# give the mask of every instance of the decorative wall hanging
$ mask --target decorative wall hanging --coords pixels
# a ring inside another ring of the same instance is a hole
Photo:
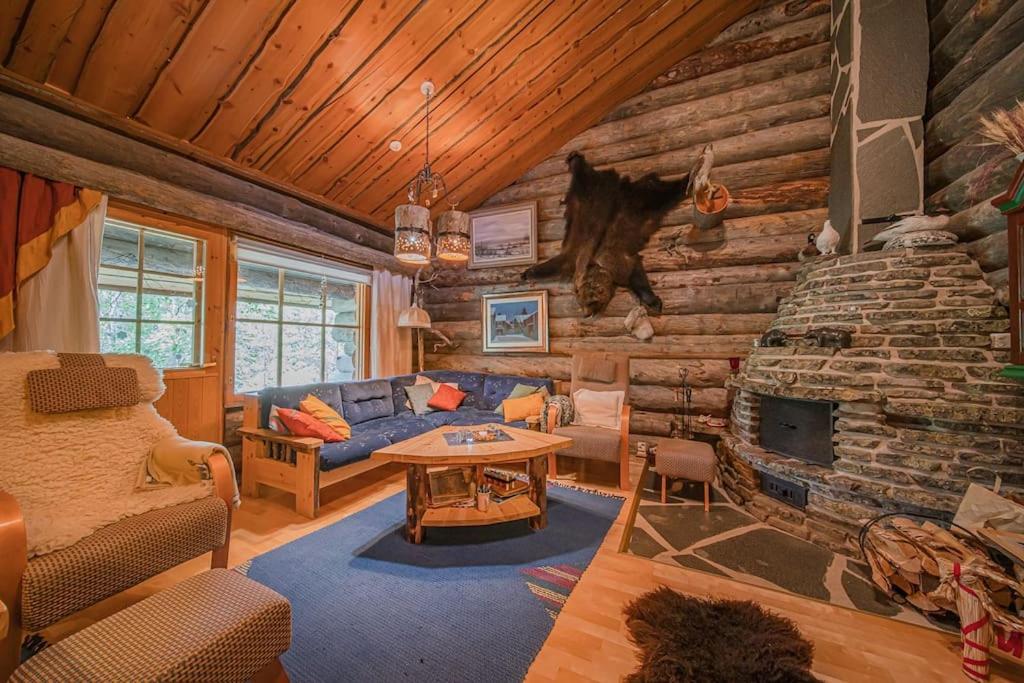
[[[694,222],[699,229],[708,229],[719,226],[723,221],[730,197],[728,190],[724,185],[716,184],[711,181],[711,171],[713,167],[714,157],[713,145],[709,142],[703,149],[691,169],[688,179],[686,196],[692,197]]]
[[[502,294],[483,295],[482,302],[483,353],[501,352],[540,352],[547,353],[549,349],[547,291],[531,291]]]
[[[470,251],[469,269],[532,264],[537,262],[537,202],[528,202],[483,208],[470,213],[472,247]]]
[[[612,170],[596,171],[580,153],[572,152],[567,159],[572,178],[565,200],[566,228],[560,254],[525,271],[522,279],[539,279],[553,276],[572,275],[577,300],[586,315],[595,315],[606,308],[617,286],[626,286],[652,311],[661,312],[662,302],[653,292],[639,254],[656,231],[665,215],[684,198],[685,180],[663,181],[652,173],[634,181]]]

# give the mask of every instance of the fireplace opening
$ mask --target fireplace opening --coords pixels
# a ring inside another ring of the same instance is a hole
[[[831,468],[834,459],[833,444],[834,420],[833,415],[834,403],[825,401],[817,401],[768,396],[760,396],[760,445],[764,448],[779,454]]]

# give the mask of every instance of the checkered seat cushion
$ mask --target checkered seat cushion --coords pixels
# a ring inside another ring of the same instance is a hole
[[[556,428],[553,433],[558,436],[570,437],[573,442],[571,446],[558,452],[558,454],[577,458],[610,462],[620,462],[620,445],[621,435],[619,431],[600,427],[570,425]]]
[[[231,570],[215,569],[190,578],[175,587],[152,596],[72,635],[32,657],[16,671],[10,680],[19,683],[49,683],[53,681],[73,681],[77,683],[124,682],[240,683],[247,681],[287,650],[291,640],[291,609],[288,601],[274,591]]]
[[[701,482],[712,482],[715,478],[717,466],[717,460],[714,450],[710,444],[703,442],[691,440],[674,439],[662,441],[659,445],[655,458],[656,464],[655,469],[659,475]]]
[[[212,496],[194,501],[133,516],[107,526],[69,547],[34,558],[28,564],[22,578],[22,625],[26,631],[38,631],[76,612],[135,585],[154,575],[223,545],[227,534],[228,508],[222,499]]]

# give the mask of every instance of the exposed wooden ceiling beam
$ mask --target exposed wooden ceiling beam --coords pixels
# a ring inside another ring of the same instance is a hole
[[[264,198],[258,206],[263,210],[274,212],[292,211],[302,212],[304,207],[316,212],[306,219],[317,226],[317,215],[322,215],[347,226],[351,239],[386,250],[391,250],[391,233],[368,217],[345,211],[320,197],[288,186],[181,141],[176,140],[135,122],[113,116],[94,107],[24,80],[0,69],[0,93],[7,93],[7,101],[20,100],[38,107],[30,114],[23,106],[20,113],[11,106],[0,120],[0,126],[9,132],[45,143],[48,135],[53,141],[66,140],[64,148],[86,156],[101,155],[108,161],[130,167],[131,152],[123,148],[135,142],[168,159],[179,159],[193,164],[189,173],[181,169],[182,183],[193,183],[200,189],[216,177],[207,173],[218,173],[228,178],[236,178],[249,184]],[[48,130],[40,125],[48,110],[66,117],[67,123],[63,126],[51,123]],[[154,161],[149,171],[158,175],[175,170],[168,164],[162,167]],[[74,122],[92,126],[96,133],[75,126]]]

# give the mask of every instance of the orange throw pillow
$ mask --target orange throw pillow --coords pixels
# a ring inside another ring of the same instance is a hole
[[[507,399],[502,402],[505,422],[521,421],[531,417],[539,417],[543,409],[546,395],[541,392],[537,392],[520,398],[511,399]]]
[[[445,411],[452,411],[456,410],[465,398],[467,394],[447,384],[441,384],[437,390],[427,403],[428,407]]]
[[[313,394],[310,394],[298,404],[301,412],[311,416],[324,423],[336,432],[344,441],[351,437],[351,427],[343,417],[331,407]]]
[[[278,415],[292,435],[298,436],[319,438],[326,442],[337,442],[343,440],[341,436],[325,423],[311,416],[297,410],[278,408]]]

